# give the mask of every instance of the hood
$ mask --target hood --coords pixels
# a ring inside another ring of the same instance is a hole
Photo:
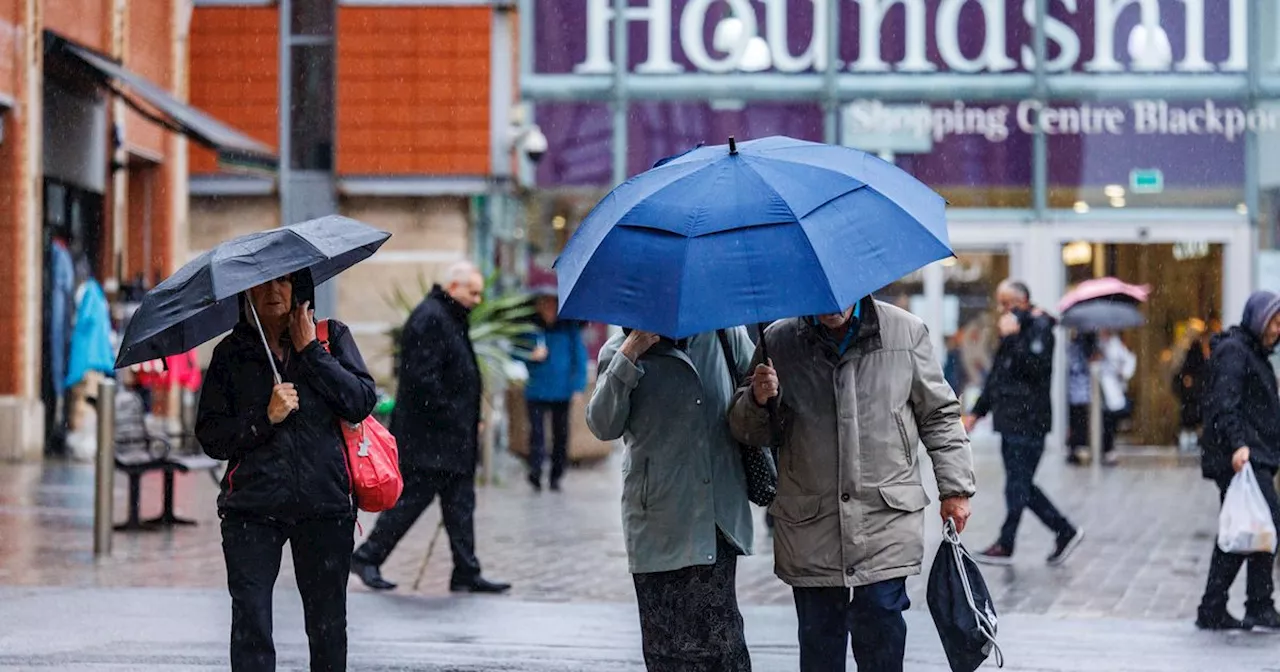
[[[1280,297],[1271,292],[1263,290],[1252,293],[1246,304],[1240,325],[1256,337],[1261,337],[1267,325],[1280,309]]]

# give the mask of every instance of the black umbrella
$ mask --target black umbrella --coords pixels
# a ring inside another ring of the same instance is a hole
[[[1088,332],[1103,330],[1118,330],[1139,327],[1145,325],[1145,319],[1133,300],[1109,297],[1083,301],[1072,306],[1065,311],[1061,321],[1065,327]]]
[[[320,284],[370,256],[389,238],[390,234],[349,218],[331,215],[306,222],[242,236],[226,242],[194,259],[147,293],[129,322],[116,363],[117,368],[185,352],[230,330],[239,319],[239,294],[257,285],[300,270],[309,269],[314,283]]]
[[[944,540],[937,553],[929,574],[926,599],[950,666],[953,672],[974,672],[994,651],[998,668],[1003,666],[1003,656],[996,641],[997,617],[992,599],[975,561],[961,543],[952,521],[948,519],[944,527]]]

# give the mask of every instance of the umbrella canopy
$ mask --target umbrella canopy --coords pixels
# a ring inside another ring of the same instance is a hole
[[[839,312],[872,292],[933,261],[951,256],[942,197],[890,163],[857,150],[775,136],[754,141],[693,149],[627,181],[604,198],[580,225],[556,263],[561,317],[603,322],[679,338],[716,329],[801,315]]]
[[[1145,318],[1132,300],[1103,298],[1090,300],[1077,303],[1066,310],[1063,314],[1061,322],[1063,326],[1081,331],[1118,330],[1139,327],[1145,325]]]
[[[129,323],[115,364],[117,368],[185,352],[230,330],[239,319],[238,294],[263,283],[306,268],[310,270],[314,283],[318,285],[370,256],[389,238],[390,234],[349,218],[332,215],[301,223],[246,235],[226,242],[192,260],[147,293]]]
[[[1136,285],[1130,284],[1113,277],[1104,277],[1084,281],[1080,283],[1060,300],[1058,307],[1059,313],[1064,313],[1072,306],[1084,301],[1105,298],[1113,298],[1128,299],[1135,302],[1146,302],[1150,292],[1150,287],[1146,285]]]

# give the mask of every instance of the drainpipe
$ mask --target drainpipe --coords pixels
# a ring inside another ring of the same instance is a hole
[[[110,162],[112,182],[112,238],[111,271],[105,275],[104,290],[109,296],[117,292],[124,276],[127,262],[128,191],[127,152],[125,148],[125,117],[127,109],[120,96],[113,96],[111,119],[113,131],[112,142],[112,156]],[[124,62],[127,46],[128,0],[113,0],[111,23],[111,54],[117,61]]]

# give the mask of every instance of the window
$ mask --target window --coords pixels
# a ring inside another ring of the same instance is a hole
[[[290,20],[290,105],[289,114],[290,166],[296,170],[330,172],[334,165],[335,88],[335,0],[291,0],[288,4]]]

